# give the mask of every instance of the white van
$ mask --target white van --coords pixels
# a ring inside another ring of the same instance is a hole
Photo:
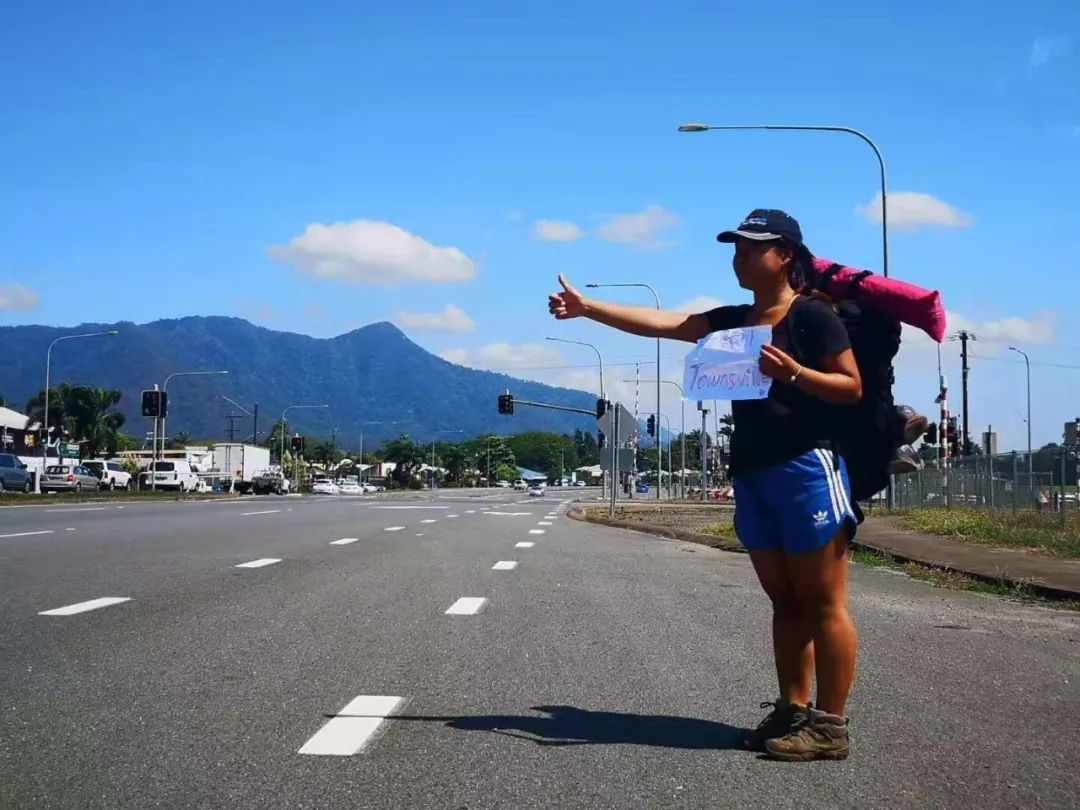
[[[183,460],[160,460],[152,463],[151,468],[142,474],[142,489],[154,488],[161,489],[175,489],[182,493],[196,491],[199,487],[199,477],[194,467],[190,462]]]

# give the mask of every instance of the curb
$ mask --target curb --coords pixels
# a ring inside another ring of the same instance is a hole
[[[1067,588],[1063,588],[1005,575],[998,576],[990,575],[901,553],[865,542],[856,540],[850,544],[852,548],[881,555],[899,563],[911,563],[942,571],[959,573],[988,584],[1009,586],[1049,600],[1080,601],[1080,592]],[[576,505],[567,511],[567,516],[576,520],[653,535],[665,539],[697,543],[725,551],[740,553],[747,553],[741,544],[713,536],[655,525],[590,515]]]

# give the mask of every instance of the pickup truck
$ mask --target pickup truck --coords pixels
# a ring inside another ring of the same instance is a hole
[[[289,492],[290,488],[290,483],[289,479],[283,477],[280,472],[266,471],[255,476],[252,483],[252,487],[254,494],[285,494]]]

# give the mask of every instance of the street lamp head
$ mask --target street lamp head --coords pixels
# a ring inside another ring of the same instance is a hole
[[[678,126],[678,132],[701,132],[706,131],[710,128],[706,125],[698,123],[689,123]]]
[[[596,288],[600,287],[600,285],[596,283],[588,283],[584,286],[587,288]]]

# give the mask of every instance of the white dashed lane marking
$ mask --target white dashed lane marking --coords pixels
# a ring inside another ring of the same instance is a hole
[[[461,597],[446,611],[446,615],[472,615],[477,613],[484,605],[487,601],[487,598],[471,597]]]
[[[422,524],[431,524],[437,522],[437,520],[435,519],[426,519],[421,521]]]
[[[251,561],[236,565],[237,568],[260,568],[282,562],[282,560],[278,558],[261,558]]]
[[[330,545],[346,545],[357,542],[359,538],[354,537],[350,538],[342,538],[338,540],[331,541]]]
[[[49,509],[43,510],[48,513],[73,513],[90,512],[105,511],[107,507],[90,507],[88,508],[71,508]]]
[[[535,543],[530,541],[523,541],[515,544],[515,548],[530,548],[534,547]]]
[[[403,530],[406,527],[402,526],[393,526],[389,527],[385,527],[384,531],[389,532],[394,532]]]
[[[276,509],[274,510],[270,510],[258,511],[242,513],[238,516],[253,516],[258,515],[273,514],[278,513],[282,510]]]
[[[540,529],[532,529],[527,532],[531,535],[537,535],[544,534],[546,530]]]
[[[351,756],[359,752],[375,733],[385,720],[402,702],[402,698],[395,696],[357,696],[305,743],[298,753],[304,755]]]
[[[31,536],[51,534],[53,530],[42,530],[38,531],[34,531],[4,534],[0,534],[0,539],[7,538],[11,538]]]
[[[449,514],[445,517],[450,518],[456,518],[460,516],[456,514],[455,514]]]
[[[498,561],[493,565],[492,570],[513,570],[519,564],[515,561]]]
[[[549,521],[541,521],[536,524],[539,526],[551,526],[553,522]]]
[[[125,602],[130,601],[130,597],[104,597],[63,607],[40,612],[39,615],[52,616],[67,616],[90,611]]]

